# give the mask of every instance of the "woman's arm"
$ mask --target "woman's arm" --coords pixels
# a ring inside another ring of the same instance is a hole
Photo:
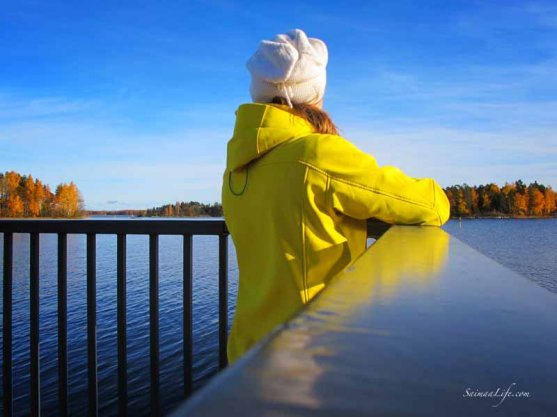
[[[354,218],[365,219],[373,217],[388,223],[397,224],[429,225],[440,226],[448,220],[450,212],[449,202],[443,190],[433,179],[417,179],[409,177],[397,168],[389,166],[374,168],[370,165],[369,170],[365,170],[349,179],[334,175],[331,176],[329,192],[334,209]]]
[[[313,168],[321,170],[329,177],[327,193],[334,209],[348,216],[360,219],[375,218],[393,224],[431,225],[440,226],[448,220],[450,213],[449,201],[441,187],[431,178],[418,179],[407,176],[400,169],[390,166],[379,167],[373,157],[361,151],[350,142],[338,136],[330,136],[320,139],[312,162],[308,161]]]

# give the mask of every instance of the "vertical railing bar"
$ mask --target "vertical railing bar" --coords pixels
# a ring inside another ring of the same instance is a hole
[[[3,406],[4,416],[8,417],[12,417],[13,413],[13,384],[12,367],[13,363],[12,344],[12,338],[13,334],[12,327],[12,311],[13,289],[13,234],[4,232],[3,267],[3,328],[2,332],[3,342]]]
[[[88,416],[93,417],[98,416],[98,390],[97,367],[97,354],[96,303],[96,235],[88,232],[87,237],[87,333],[88,355]]]
[[[193,387],[193,355],[192,340],[193,336],[192,321],[192,235],[184,235],[183,238],[183,349],[184,397],[188,397],[192,393]]]
[[[128,400],[127,381],[127,332],[126,309],[126,234],[118,234],[117,237],[117,333],[118,355],[118,416],[125,417],[128,415],[127,404]]]
[[[40,357],[39,334],[39,261],[40,245],[38,233],[31,233],[30,238],[30,365],[31,387],[31,416],[40,416]]]
[[[57,295],[58,307],[58,385],[59,407],[58,414],[62,417],[67,417],[69,413],[68,404],[68,365],[67,342],[67,233],[58,233],[58,280],[57,287],[58,291]]]
[[[228,291],[228,234],[221,234],[219,237],[219,369],[224,369],[227,365],[227,338],[228,316],[228,299],[227,295]]]
[[[151,416],[160,416],[160,414],[159,358],[159,275],[159,252],[158,248],[159,244],[158,234],[151,234],[149,241],[149,261],[150,265],[149,284],[149,305],[150,327],[150,386],[151,408]]]

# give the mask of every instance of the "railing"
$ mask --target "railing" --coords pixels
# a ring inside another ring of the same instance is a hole
[[[193,221],[185,220],[1,220],[0,231],[4,235],[3,296],[3,398],[4,417],[13,416],[12,334],[13,254],[13,233],[30,233],[30,414],[35,417],[41,414],[39,330],[39,234],[56,233],[58,237],[57,280],[58,332],[58,378],[59,416],[69,415],[67,328],[67,234],[86,234],[87,276],[86,290],[87,318],[88,412],[90,416],[98,416],[98,405],[96,295],[96,235],[101,234],[117,235],[117,305],[118,411],[120,416],[128,416],[128,370],[126,324],[126,235],[149,235],[149,323],[150,357],[150,401],[151,415],[160,415],[161,407],[159,381],[160,364],[159,345],[159,235],[181,235],[183,239],[183,363],[184,397],[189,396],[193,389],[192,330],[192,235],[215,235],[219,237],[219,369],[227,365],[226,346],[228,317],[227,312],[228,302],[227,298],[228,276],[227,272],[228,232],[222,220]]]
[[[174,413],[172,417],[212,417],[227,415],[254,417],[267,415],[286,416],[482,416],[556,416],[557,362],[555,358],[557,343],[557,296],[493,261],[436,227],[393,226],[350,267],[338,274],[314,301],[251,350],[244,358],[217,375],[210,385],[204,387]]]
[[[3,295],[3,399],[4,416],[9,417],[13,416],[13,339],[12,295],[13,291],[13,233],[30,233],[30,414],[38,417],[41,412],[39,330],[39,270],[40,234],[58,234],[57,270],[58,372],[58,415],[69,416],[67,313],[67,234],[86,234],[86,277],[88,412],[89,416],[97,416],[99,412],[97,359],[96,235],[108,234],[117,236],[117,378],[118,412],[120,416],[128,416],[128,375],[126,305],[126,235],[149,235],[149,311],[150,367],[150,401],[151,415],[161,415],[159,335],[159,235],[177,235],[183,237],[183,366],[184,398],[188,397],[193,390],[192,310],[192,235],[213,235],[219,237],[219,370],[227,365],[226,347],[228,316],[227,292],[228,288],[228,232],[223,220],[136,220],[0,220],[0,233],[4,234]],[[368,224],[368,237],[378,238],[388,229],[388,225],[370,220]]]

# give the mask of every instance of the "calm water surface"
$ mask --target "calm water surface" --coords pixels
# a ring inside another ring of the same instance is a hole
[[[557,293],[557,219],[543,220],[494,220],[451,221],[444,227],[448,232],[501,263],[519,272],[548,290]],[[130,415],[138,416],[149,415],[148,237],[130,235],[127,241],[128,358]],[[181,353],[182,305],[181,299],[182,283],[182,237],[160,236],[160,311],[161,393],[165,411],[170,411],[181,401],[182,383]],[[218,237],[194,236],[193,320],[194,324],[194,368],[196,385],[200,385],[216,372],[218,360]],[[116,236],[97,235],[97,306],[100,415],[117,415],[116,390],[117,378],[116,311]],[[87,394],[86,387],[86,236],[68,235],[68,333],[70,400],[71,415],[86,415]],[[54,416],[57,403],[57,377],[56,261],[57,239],[55,235],[41,235],[40,281],[41,377],[43,415]],[[16,415],[28,415],[29,358],[29,235],[17,234],[14,238],[14,387]],[[235,304],[238,272],[233,245],[229,244],[229,294],[230,318]]]
[[[557,218],[549,219],[496,219],[450,220],[443,228],[452,235],[500,263],[518,272],[551,292],[557,293]]]

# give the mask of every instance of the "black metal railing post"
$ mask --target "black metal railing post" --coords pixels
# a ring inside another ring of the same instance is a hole
[[[149,239],[149,263],[150,267],[149,278],[149,305],[150,327],[150,382],[151,416],[160,416],[160,386],[159,375],[160,371],[159,356],[159,239],[157,234],[150,234]]]
[[[58,283],[57,281],[58,320],[58,387],[59,407],[58,412],[61,417],[66,417],[69,415],[68,402],[68,363],[67,340],[67,234],[61,232],[58,236]]]
[[[127,257],[126,250],[126,234],[117,234],[117,328],[118,372],[118,413],[119,417],[126,417],[128,413],[127,405],[128,401],[127,382],[127,326],[126,307],[127,303],[126,296],[126,261]]]
[[[184,397],[188,397],[192,393],[193,387],[193,357],[192,340],[193,336],[192,323],[192,264],[192,235],[184,235],[183,238],[183,363]]]
[[[221,234],[219,237],[219,369],[224,369],[227,365],[227,338],[228,316],[228,234]]]
[[[89,417],[98,417],[98,390],[97,367],[97,352],[96,305],[96,235],[88,232],[87,237],[87,330],[88,352],[88,411]]]
[[[13,253],[13,234],[8,232],[4,232],[3,263],[3,327],[2,331],[3,343],[3,409],[5,417],[12,417],[13,413],[13,386],[12,365],[13,367],[12,340],[13,335],[12,326],[12,321],[13,277],[12,273]]]
[[[38,233],[32,233],[30,237],[30,365],[31,387],[31,401],[30,403],[32,416],[40,416],[40,410],[41,406],[40,401],[40,357],[39,334],[39,262],[40,242]]]

